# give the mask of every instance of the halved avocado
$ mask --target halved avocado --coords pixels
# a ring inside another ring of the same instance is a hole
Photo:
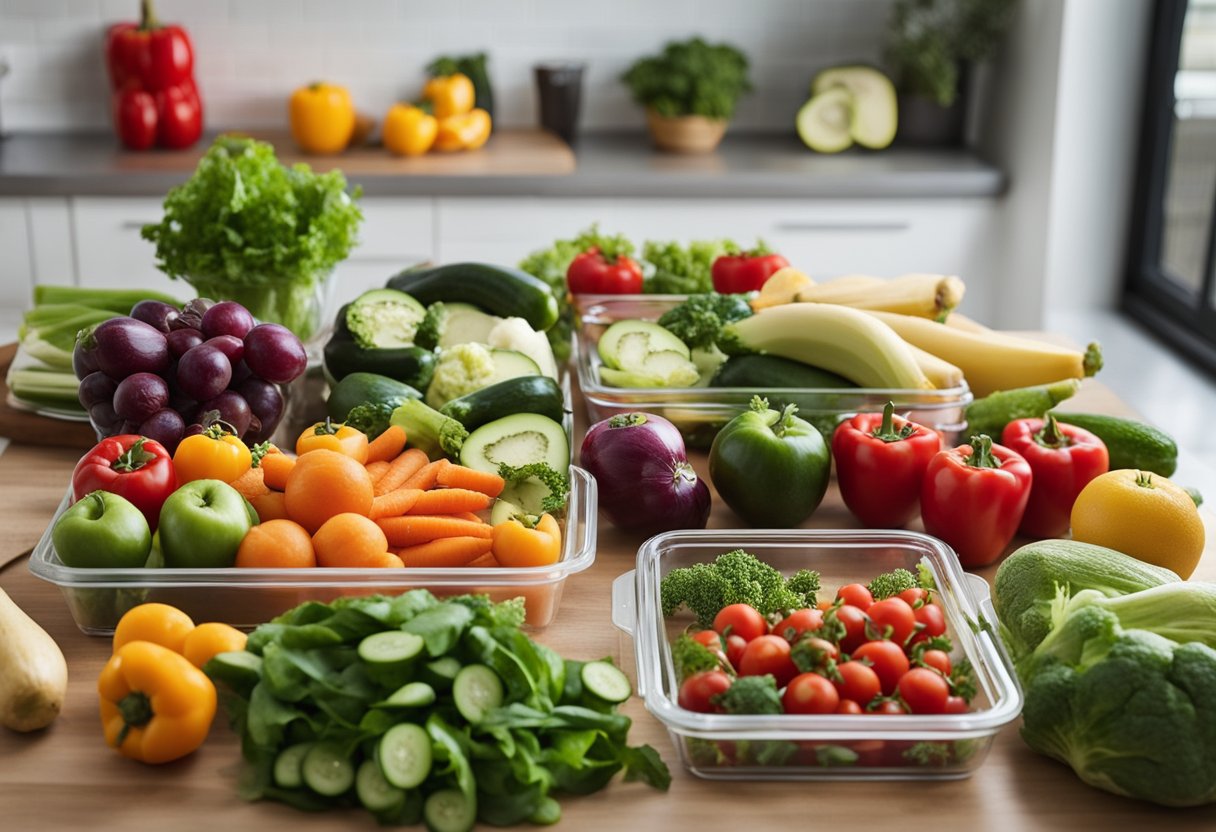
[[[817,74],[812,83],[812,95],[817,96],[831,89],[842,88],[848,90],[853,96],[852,118],[849,129],[852,139],[858,144],[871,149],[881,149],[890,145],[896,134],[898,119],[897,97],[894,85],[884,73],[874,67],[863,65],[830,68]]]
[[[841,87],[834,87],[814,96],[801,107],[796,117],[796,127],[800,138],[812,150],[822,153],[836,153],[848,148],[854,143],[849,129],[853,120],[854,98],[851,92]]]

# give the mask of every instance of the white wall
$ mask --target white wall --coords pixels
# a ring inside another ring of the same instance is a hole
[[[617,79],[635,58],[657,51],[665,41],[699,35],[738,46],[751,58],[756,92],[744,99],[737,114],[737,129],[789,129],[815,69],[848,60],[878,60],[891,0],[159,0],[156,5],[162,21],[182,23],[192,36],[209,129],[281,126],[286,119],[286,98],[295,87],[321,77],[349,86],[359,108],[379,118],[396,99],[418,97],[426,63],[441,53],[489,52],[499,121],[508,127],[536,123],[531,66],[539,60],[570,59],[586,60],[583,127],[593,129],[642,128],[644,120]],[[0,114],[7,130],[100,129],[109,126],[108,93],[102,58],[102,34],[107,24],[137,16],[138,0],[0,0],[0,53],[12,66],[12,75],[0,82]]]

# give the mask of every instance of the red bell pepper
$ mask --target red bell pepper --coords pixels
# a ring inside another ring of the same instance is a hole
[[[940,435],[930,429],[894,415],[894,404],[889,402],[882,413],[861,413],[841,423],[834,432],[831,444],[841,496],[849,509],[866,527],[895,528],[904,526],[916,513],[919,505],[921,484],[930,461],[941,449]]]
[[[1005,426],[1001,443],[1022,455],[1033,470],[1033,480],[1027,507],[1019,529],[1024,535],[1046,538],[1060,537],[1069,530],[1072,507],[1078,495],[1088,482],[1109,470],[1108,450],[1100,438],[1085,429],[1057,422],[1054,415],[1048,413],[1046,420],[1031,418],[1015,420]]]
[[[596,245],[573,258],[567,270],[567,287],[572,294],[635,294],[642,292],[643,276],[640,265],[633,259],[621,253],[604,252]]]
[[[771,275],[777,271],[790,265],[786,258],[778,254],[770,252],[761,244],[754,250],[737,254],[724,254],[715,259],[711,268],[712,281],[715,292],[725,294],[745,293],[759,290]]]
[[[982,567],[995,561],[1013,538],[1022,519],[1031,490],[1032,472],[1026,460],[1014,451],[996,444],[986,435],[972,436],[969,444],[938,453],[930,462],[922,484],[921,511],[926,531],[950,544],[955,550],[962,565],[967,568]]]
[[[80,459],[73,472],[72,479],[73,501],[78,500],[95,490],[104,490],[126,498],[143,513],[153,531],[157,528],[161,506],[178,485],[171,455],[159,442],[132,434],[123,434],[104,439]]]
[[[117,131],[123,143],[134,149],[145,149],[150,146],[148,135],[150,121],[155,127],[155,143],[166,148],[184,148],[197,141],[202,131],[202,104],[193,77],[193,49],[188,35],[182,27],[159,24],[150,0],[141,0],[141,22],[115,24],[107,31],[105,55],[114,95],[112,106]]]

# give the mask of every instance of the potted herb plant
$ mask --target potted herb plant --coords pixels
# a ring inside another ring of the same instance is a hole
[[[899,121],[897,139],[906,143],[957,145],[963,143],[968,87],[974,66],[990,57],[995,51],[1012,18],[1016,0],[896,0],[892,10],[885,55],[898,91]]]
[[[279,162],[271,144],[244,137],[220,136],[203,156],[191,178],[168,192],[161,222],[143,226],[142,236],[156,245],[157,266],[173,279],[184,279],[203,297],[238,301],[259,320],[281,323],[304,341],[316,333],[322,320],[325,288],[335,265],[346,257],[354,244],[362,213],[354,200],[361,192],[347,193],[345,176],[338,169],[317,175],[304,163],[287,168]]]
[[[708,152],[714,150],[722,138],[740,97],[751,89],[747,57],[741,52],[728,44],[710,44],[699,37],[687,41],[667,43],[661,54],[639,59],[622,76],[622,81],[630,90],[636,102],[646,108],[649,129],[656,146],[663,150],[684,153]]]

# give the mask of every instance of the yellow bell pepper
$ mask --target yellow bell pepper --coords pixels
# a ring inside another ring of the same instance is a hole
[[[453,116],[439,121],[439,127],[434,149],[444,152],[449,152],[478,149],[485,144],[491,133],[492,128],[491,117],[486,110],[478,108],[463,115]]]
[[[217,697],[215,687],[207,676],[182,656],[165,647],[149,642],[135,641],[122,646],[104,667],[98,681],[101,720],[107,743],[122,755],[145,763],[156,764],[168,762],[190,754],[205,741],[216,711]]]
[[[355,129],[356,113],[349,92],[343,87],[323,82],[317,82],[296,90],[291,96],[289,109],[291,133],[298,146],[307,153],[322,154],[331,154],[340,152],[348,146]]]
[[[173,462],[179,486],[200,479],[215,479],[229,484],[248,471],[252,464],[252,453],[242,440],[224,427],[222,423],[216,422],[201,433],[187,437],[180,442],[173,456]]]
[[[450,75],[433,77],[424,85],[423,98],[431,102],[434,115],[441,120],[446,118],[465,114],[474,109],[476,98],[475,86],[470,78],[462,73],[457,72]]]
[[[556,520],[546,512],[538,518],[522,515],[497,523],[492,530],[492,553],[500,565],[506,567],[528,567],[552,565],[560,559],[562,542],[561,530]]]
[[[296,448],[297,455],[302,455],[311,451],[321,449],[330,450],[352,458],[363,465],[367,461],[369,441],[365,433],[341,423],[335,423],[328,418],[323,422],[319,422],[305,429],[297,439]]]
[[[392,106],[385,117],[382,130],[384,146],[391,152],[398,155],[416,156],[424,154],[430,150],[434,143],[438,132],[438,120],[415,105],[398,103]]]

